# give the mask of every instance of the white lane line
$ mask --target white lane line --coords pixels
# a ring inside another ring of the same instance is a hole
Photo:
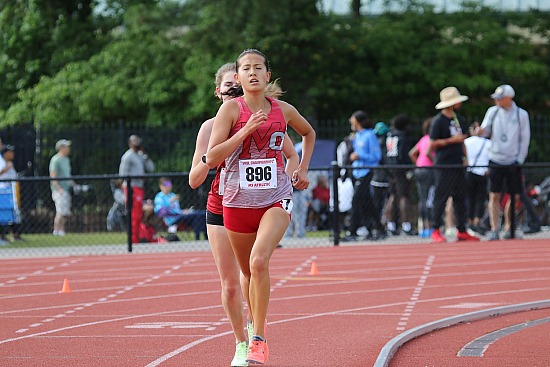
[[[450,273],[432,274],[430,279],[439,278],[446,278],[455,276],[460,277],[491,274],[492,275],[504,274],[508,275],[512,274],[528,272],[533,273],[541,273],[550,271],[550,267],[526,267],[528,268],[510,269],[481,271],[455,272]],[[354,282],[374,282],[398,280],[417,278],[415,275],[408,275],[406,276],[390,276],[375,278],[377,277],[369,277],[365,279],[358,279]],[[7,295],[3,296],[2,299],[24,298],[48,295],[52,295],[52,292],[43,293],[19,294]],[[325,275],[331,275],[344,274],[347,276],[356,274],[365,273],[364,269],[354,271],[349,269],[346,271],[338,271],[324,272]],[[85,292],[92,292],[109,289],[109,290],[118,289],[120,287],[103,287],[101,288],[90,288],[82,291]],[[201,281],[201,283],[219,283],[219,278],[215,272],[209,272],[216,276],[206,281]],[[199,282],[171,282],[167,284],[176,284],[182,286],[186,284],[196,284]],[[410,266],[392,269],[400,271],[410,269]],[[376,271],[380,274],[385,272],[381,268]],[[300,287],[305,285],[287,285],[291,287]],[[33,283],[33,285],[44,284],[52,284],[50,283]],[[444,268],[439,263],[438,268]],[[110,278],[101,280],[112,280]],[[154,286],[149,284],[143,286]],[[520,278],[515,281],[521,281]],[[9,313],[14,311],[5,311]],[[0,312],[1,315],[6,312]],[[346,284],[350,281],[346,280]],[[417,269],[417,266],[412,269]],[[336,284],[335,282],[329,284]]]
[[[304,269],[308,269],[311,265],[313,262],[317,260],[317,256],[311,256],[311,257],[307,259],[298,266],[293,269],[290,273],[289,277],[297,277]],[[281,286],[285,285],[288,281],[288,277],[278,275],[281,277],[277,282],[271,289],[272,292],[275,288],[283,287]]]
[[[430,255],[427,259],[425,264],[423,268],[424,270],[422,273],[414,290],[403,312],[395,330],[400,331],[405,330],[410,316],[413,312],[414,308],[420,297],[420,295],[425,285],[429,275],[435,259],[435,255]]]
[[[64,262],[57,265],[52,266],[48,266],[45,270],[38,270],[26,275],[17,275],[16,279],[11,279],[4,282],[0,283],[0,287],[8,285],[13,285],[18,282],[21,281],[26,280],[33,276],[38,275],[42,275],[47,271],[51,271],[56,269],[59,268],[67,267],[67,266],[75,264],[82,261],[84,259],[82,258],[78,258],[72,260],[68,262]]]
[[[49,330],[32,334],[0,340],[0,345],[30,338],[57,333],[59,332],[111,323],[148,317],[156,317],[166,315],[199,311],[210,310],[223,307],[221,304],[212,305],[188,309],[182,309],[138,315],[134,315],[73,325],[56,329]],[[350,313],[382,308],[401,306],[407,302],[400,302],[380,304],[351,309],[339,310],[318,314],[306,315],[289,319],[270,322],[270,324],[274,324],[307,319],[323,316]],[[434,298],[419,301],[419,303],[426,303],[446,301],[456,299],[461,299],[485,296],[512,294],[517,294],[517,290],[508,290],[510,291],[489,292],[470,294],[464,294],[456,296]],[[343,294],[363,293],[359,291],[355,292],[349,292],[336,292],[320,294],[296,296],[292,297],[273,298],[272,301],[284,301],[298,299],[315,298],[338,297]],[[523,293],[532,292],[550,291],[550,287],[543,287],[541,288],[529,288],[523,289]],[[206,340],[194,342],[194,345],[202,343],[204,341],[231,334],[232,330],[227,332],[209,337]],[[62,317],[66,315],[58,315]]]
[[[446,284],[425,286],[425,289],[430,289],[447,288],[451,287],[458,288],[467,287],[469,288],[490,285],[506,284],[509,288],[511,284],[517,283],[538,282],[550,282],[550,277],[534,277],[536,278],[507,279],[503,280],[474,282]],[[219,293],[219,290],[204,291],[185,293],[177,293],[145,297],[138,297],[114,300],[109,300],[109,304],[114,303],[141,302],[149,300],[155,300],[182,297],[215,294]],[[0,316],[5,315],[49,310],[64,307],[70,308],[78,306],[83,307],[89,307],[95,305],[92,303],[84,304],[72,304],[60,306],[55,306],[39,307],[27,309],[21,309],[5,311],[0,312]],[[372,281],[369,279],[361,279],[357,280],[335,281],[320,282],[312,284],[287,284],[286,287],[295,288],[305,286],[309,287],[313,286],[322,288],[328,285],[341,285],[353,284]],[[396,287],[376,289],[367,289],[362,291],[362,294],[403,291],[411,288],[407,286],[405,287]],[[398,279],[408,279],[412,277],[402,277]],[[397,280],[395,277],[387,280]],[[219,284],[219,277],[215,282]],[[432,274],[432,278],[437,275]]]
[[[125,293],[130,290],[135,288],[126,286],[124,288],[99,299],[94,303],[85,305],[88,307],[95,304],[104,303]],[[75,312],[83,310],[84,308],[80,306],[70,309],[66,310],[64,314],[60,314],[55,316],[51,319],[47,319],[49,323],[55,319],[64,317],[68,315],[74,314]],[[40,322],[32,324],[26,328],[23,328],[16,331],[16,333],[23,333],[27,331],[31,328],[35,328],[41,326],[45,321]],[[151,282],[160,278],[161,276],[157,275],[153,275],[143,281],[146,282]],[[193,263],[198,259],[193,258],[183,262],[182,266],[188,265]],[[163,274],[171,274],[174,270],[173,265],[172,268],[164,271]],[[72,260],[74,261],[64,263],[59,266],[67,266],[72,264],[77,260]]]

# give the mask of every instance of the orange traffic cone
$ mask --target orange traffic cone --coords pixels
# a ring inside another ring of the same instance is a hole
[[[313,261],[311,267],[311,271],[310,269],[309,275],[318,275],[319,273],[317,266],[315,261]]]
[[[62,288],[59,292],[60,293],[70,293],[71,291],[69,285],[68,279],[66,278],[65,277]]]

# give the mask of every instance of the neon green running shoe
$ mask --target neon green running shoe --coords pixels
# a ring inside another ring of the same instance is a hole
[[[248,341],[251,341],[254,334],[254,329],[252,321],[248,320],[247,321],[247,325],[246,325],[248,337]]]
[[[248,366],[248,364],[246,360],[248,351],[248,346],[246,341],[242,341],[244,342],[237,343],[234,357],[231,363],[231,367],[237,367]]]

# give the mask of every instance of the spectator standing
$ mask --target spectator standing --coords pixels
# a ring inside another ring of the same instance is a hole
[[[144,151],[142,147],[142,139],[137,135],[131,135],[128,140],[129,149],[125,152],[121,158],[119,169],[119,175],[124,179],[123,188],[126,199],[126,205],[128,205],[128,186],[127,178],[133,176],[142,176],[147,172],[153,172],[155,167],[154,163]],[[143,214],[144,184],[143,178],[131,178],[132,198],[131,220],[132,242],[139,243],[139,229]]]
[[[389,184],[388,170],[385,167],[380,169],[374,169],[371,185],[376,216],[375,225],[375,235],[376,239],[384,239],[387,235],[386,228],[384,224],[383,214],[388,194],[390,182]],[[378,140],[381,151],[381,159],[378,166],[385,166],[387,161],[386,139],[390,129],[386,123],[380,121],[376,123],[373,130]]]
[[[433,206],[433,199],[435,187],[434,171],[425,167],[432,167],[435,156],[434,152],[430,148],[430,142],[429,131],[432,118],[424,119],[422,126],[423,135],[419,141],[413,147],[408,154],[411,160],[416,166],[414,173],[415,175],[418,198],[418,203],[419,217],[421,220],[422,228],[419,232],[420,238],[430,238],[432,232],[430,222],[431,213]]]
[[[0,183],[0,187],[11,189],[12,211],[11,216],[5,225],[2,225],[0,236],[0,245],[9,243],[6,235],[11,232],[15,241],[19,241],[22,240],[21,235],[21,214],[19,208],[17,190],[18,183],[14,181],[9,182],[4,182]],[[2,160],[0,160],[0,179],[11,179],[15,180],[18,176],[13,164],[15,146],[8,144],[2,146],[1,153]]]
[[[468,210],[468,223],[470,229],[484,236],[487,230],[481,224],[480,220],[485,213],[487,197],[488,179],[489,152],[492,142],[486,138],[473,135],[464,140],[468,161],[468,167],[466,175],[468,184],[467,188],[468,192],[467,196]],[[476,121],[470,127],[470,132],[477,130],[480,124]]]
[[[350,118],[352,129],[356,131],[353,141],[353,151],[350,155],[353,169],[352,173],[355,187],[354,194],[352,201],[352,214],[350,227],[348,235],[341,240],[346,241],[358,241],[357,230],[365,223],[369,232],[371,236],[374,227],[375,213],[373,201],[370,191],[370,183],[373,173],[369,167],[378,166],[381,158],[381,149],[373,129],[373,125],[367,115],[364,111],[359,110],[354,112]]]
[[[401,223],[401,229],[405,234],[412,235],[418,234],[413,228],[411,223],[408,217],[410,212],[410,189],[411,177],[409,172],[402,168],[400,169],[393,169],[389,171],[390,184],[389,188],[390,194],[387,205],[387,211],[388,215],[387,224],[388,230],[393,234],[399,234],[399,220]],[[389,165],[409,165],[411,162],[408,153],[410,149],[410,139],[407,131],[411,121],[409,117],[405,115],[398,115],[391,120],[391,129],[386,138],[386,163]]]
[[[352,206],[352,200],[354,192],[354,188],[352,180],[347,173],[345,169],[340,169],[340,175],[337,180],[338,194],[338,206],[340,217],[336,220],[339,220],[339,228],[345,230],[349,229],[349,217],[351,212]],[[333,185],[330,185],[330,200],[331,210],[334,210],[334,196]]]
[[[52,198],[55,204],[56,214],[54,218],[53,235],[58,236],[65,236],[65,226],[67,218],[71,213],[72,202],[71,189],[77,184],[70,178],[72,174],[71,169],[71,165],[69,156],[71,152],[71,140],[62,139],[56,142],[55,148],[57,152],[50,160],[49,169],[51,179],[50,184],[52,194]],[[56,180],[63,178],[63,180]]]
[[[521,167],[527,157],[530,140],[530,125],[528,113],[514,103],[515,92],[511,85],[500,85],[491,96],[496,104],[487,110],[480,129],[476,132],[478,136],[491,137],[492,143],[489,156],[490,160],[489,181],[489,210],[491,225],[490,240],[499,240],[499,235],[501,212],[500,203],[502,192],[506,189],[510,195],[514,195],[519,202],[519,194],[523,187],[522,180],[523,175]],[[504,238],[511,238],[510,200],[508,201],[505,210]]]
[[[440,102],[434,107],[442,111],[433,118],[430,129],[430,149],[436,150],[435,163],[439,165],[464,165],[465,153],[464,141],[467,136],[463,132],[468,130],[462,117],[455,113],[469,97],[460,94],[456,87],[446,87],[440,93]],[[435,187],[434,208],[431,222],[433,230],[431,236],[432,240],[437,243],[446,242],[446,238],[441,234],[440,229],[447,199],[452,196],[456,215],[457,241],[479,241],[479,238],[471,235],[466,231],[466,220],[465,191],[466,181],[463,167],[458,168],[442,169],[435,169]]]

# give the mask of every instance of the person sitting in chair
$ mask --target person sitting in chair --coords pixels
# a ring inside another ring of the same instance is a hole
[[[180,197],[172,191],[173,185],[169,178],[161,177],[159,183],[160,192],[157,193],[154,199],[154,213],[163,220],[168,229],[169,234],[175,234],[177,231],[178,225],[184,217],[184,211],[181,209],[179,201]]]
[[[173,185],[169,178],[161,177],[159,181],[160,192],[156,194],[154,201],[154,212],[157,217],[161,218],[168,229],[169,236],[166,238],[170,241],[179,241],[175,233],[179,230],[192,228],[195,234],[196,241],[200,239],[201,232],[206,236],[206,212],[203,210],[188,209],[182,210],[179,202],[180,196],[172,192]]]

